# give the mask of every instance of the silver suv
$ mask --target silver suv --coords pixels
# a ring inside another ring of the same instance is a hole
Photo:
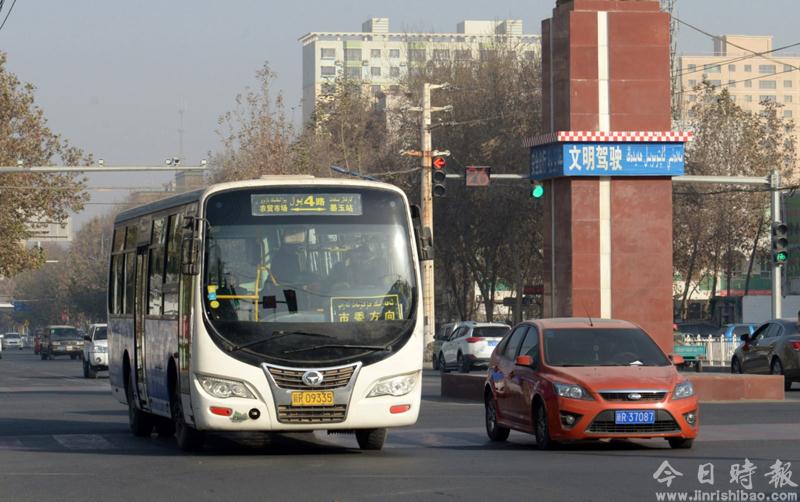
[[[108,369],[108,353],[107,330],[107,324],[92,324],[89,328],[89,333],[84,338],[85,343],[82,354],[83,364],[83,374],[84,378],[97,378],[97,371],[104,371]]]

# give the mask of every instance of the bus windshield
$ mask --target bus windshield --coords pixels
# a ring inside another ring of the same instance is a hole
[[[218,333],[238,346],[247,345],[249,350],[272,355],[284,360],[325,360],[392,343],[402,336],[414,315],[416,284],[405,204],[401,196],[389,191],[359,188],[307,187],[272,187],[225,192],[211,196],[206,207],[205,267],[203,293],[207,317]]]

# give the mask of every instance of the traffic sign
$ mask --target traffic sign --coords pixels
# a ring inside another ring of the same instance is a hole
[[[467,166],[465,175],[466,185],[468,187],[482,187],[489,186],[490,184],[491,167],[487,166]]]

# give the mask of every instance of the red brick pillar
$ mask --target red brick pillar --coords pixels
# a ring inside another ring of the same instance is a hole
[[[544,250],[545,316],[606,316],[633,321],[650,333],[666,351],[672,351],[672,186],[670,178],[559,178],[546,182],[544,206]],[[542,22],[543,98],[543,127],[545,131],[667,131],[671,129],[669,59],[669,15],[660,11],[658,0],[558,0],[552,18]]]

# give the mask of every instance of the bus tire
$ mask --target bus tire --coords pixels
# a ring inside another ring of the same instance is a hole
[[[86,378],[95,379],[97,378],[97,372],[88,362],[84,361],[84,362],[86,369]]]
[[[149,437],[152,432],[154,424],[151,416],[147,413],[137,408],[134,402],[133,390],[132,387],[133,383],[128,375],[126,390],[126,395],[128,406],[129,427],[133,435],[137,437]]]
[[[363,429],[355,431],[356,438],[360,449],[365,450],[372,450],[374,451],[381,450],[385,441],[387,434],[387,428],[377,428],[375,429]]]
[[[178,446],[181,450],[189,452],[201,450],[204,442],[204,434],[186,423],[183,415],[181,398],[179,396],[177,390],[173,391],[170,403],[173,420],[174,434]]]

